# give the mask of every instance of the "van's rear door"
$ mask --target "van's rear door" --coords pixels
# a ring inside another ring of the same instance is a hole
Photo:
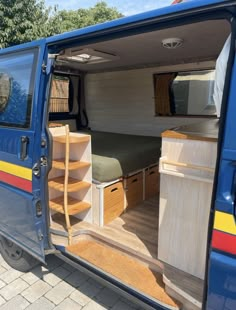
[[[40,173],[40,169],[43,151],[43,144],[41,140],[42,132],[42,126],[44,94],[43,89],[45,86],[47,77],[43,69],[43,64],[47,56],[45,44],[45,40],[41,40],[36,42],[24,45],[19,47],[6,49],[0,52],[0,233],[17,244],[40,261],[44,262],[44,249],[47,245],[45,217],[45,211],[42,207],[44,204],[45,195]]]
[[[232,39],[231,48],[231,55],[228,66],[228,77],[225,85],[223,102],[225,103],[222,114],[219,147],[219,152],[218,173],[216,176],[216,181],[217,185],[215,195],[215,199],[213,211],[213,230],[211,238],[211,249],[209,259],[208,278],[206,284],[206,290],[207,304],[206,309],[213,310],[224,310],[222,309],[232,310],[236,310],[236,207],[235,203],[236,193],[236,74],[235,51],[235,41]]]

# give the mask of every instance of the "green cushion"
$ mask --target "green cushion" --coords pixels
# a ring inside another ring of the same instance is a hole
[[[160,156],[161,138],[157,137],[151,137],[121,134],[95,131],[86,131],[91,135],[92,147],[92,169],[93,179],[103,183],[117,179],[134,171],[141,169],[158,162]]]

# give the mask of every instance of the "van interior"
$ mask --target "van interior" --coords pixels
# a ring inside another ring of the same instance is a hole
[[[178,25],[174,27],[154,29],[148,32],[118,37],[65,48],[56,56],[49,100],[49,129],[53,142],[52,167],[48,177],[50,221],[50,231],[53,244],[65,247],[65,251],[71,256],[85,261],[128,286],[169,309],[201,309],[204,283],[208,224],[217,151],[218,121],[214,99],[215,63],[231,31],[230,24],[224,19],[207,19]]]

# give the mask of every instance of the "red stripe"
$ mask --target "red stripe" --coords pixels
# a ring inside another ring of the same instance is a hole
[[[23,190],[28,192],[32,192],[32,182],[28,180],[12,175],[4,172],[0,171],[0,181],[8,184]]]
[[[213,230],[212,241],[212,247],[220,250],[226,252],[236,255],[236,235],[232,235],[227,233],[216,230]]]
[[[174,0],[176,1],[172,2],[172,5],[175,4],[181,3],[183,1],[181,0]]]

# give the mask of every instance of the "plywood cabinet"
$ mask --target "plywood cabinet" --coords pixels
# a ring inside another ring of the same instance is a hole
[[[203,279],[205,266],[207,233],[211,199],[216,158],[217,146],[216,139],[209,140],[199,139],[194,140],[194,137],[190,139],[186,138],[163,135],[162,142],[162,156],[160,160],[160,203],[159,226],[158,255],[159,259],[175,267],[199,278]]]

